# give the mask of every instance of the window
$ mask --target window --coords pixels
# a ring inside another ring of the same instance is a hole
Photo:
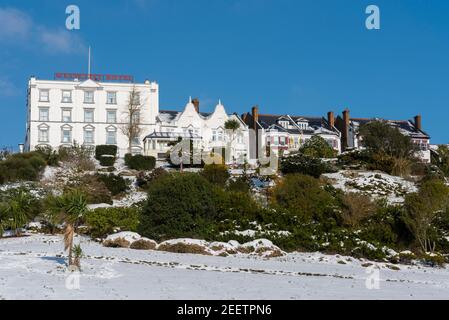
[[[93,144],[94,142],[94,131],[91,129],[84,129],[84,143],[87,144]]]
[[[72,91],[68,90],[63,90],[62,93],[62,102],[65,103],[71,103],[72,101]]]
[[[289,122],[287,121],[279,121],[279,123],[282,127],[287,128],[288,128],[289,124]]]
[[[39,129],[38,137],[38,141],[41,142],[49,142],[49,133],[48,128],[41,128],[43,129]]]
[[[140,122],[140,113],[139,111],[135,111],[132,115],[132,122],[136,124],[139,124]]]
[[[218,132],[218,141],[223,141],[223,132],[224,131],[220,130]]]
[[[107,113],[107,123],[116,123],[116,111],[114,110],[108,110]]]
[[[116,131],[109,130],[108,132],[107,130],[106,140],[106,144],[116,144]]]
[[[94,103],[94,91],[84,91],[84,103]]]
[[[95,122],[94,121],[94,110],[86,109],[84,111],[84,122],[89,123]]]
[[[212,141],[217,141],[217,130],[213,130],[212,133]]]
[[[45,89],[47,90],[39,90],[39,101],[42,102],[49,102],[49,90]]]
[[[140,92],[134,92],[134,96],[131,92],[131,95],[133,99],[133,105],[140,105]]]
[[[67,109],[63,109],[62,112],[62,122],[70,122],[72,121],[71,110]]]
[[[137,136],[132,139],[132,144],[135,145],[140,145],[140,138]]]
[[[63,128],[62,131],[62,143],[71,143],[72,141],[72,133],[71,129],[67,128]]]
[[[39,108],[39,121],[44,122],[50,121],[49,120],[49,109],[47,108]]]
[[[116,92],[107,92],[107,104],[117,104],[116,96]]]
[[[308,128],[308,123],[304,122],[298,122],[298,127],[299,125],[300,129],[305,130]]]

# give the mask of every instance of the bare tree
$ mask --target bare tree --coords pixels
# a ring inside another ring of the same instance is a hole
[[[126,118],[126,122],[122,125],[121,130],[123,134],[127,137],[128,141],[128,153],[132,153],[133,141],[137,138],[139,138],[142,131],[141,124],[140,113],[142,105],[140,93],[134,85],[132,90],[129,94],[129,98],[127,102],[127,108],[124,113]]]

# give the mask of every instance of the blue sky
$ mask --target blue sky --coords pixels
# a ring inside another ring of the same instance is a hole
[[[348,106],[353,117],[378,117],[394,119],[410,119],[418,113],[422,113],[424,129],[432,136],[432,143],[449,143],[449,1],[443,0],[307,0],[165,0],[91,1],[77,0],[70,2],[60,0],[22,1],[0,1],[0,146],[14,146],[23,141],[25,126],[26,84],[31,75],[51,79],[56,71],[87,72],[87,45],[93,46],[93,73],[133,74],[138,81],[146,79],[156,80],[160,85],[161,109],[182,109],[189,96],[200,97],[202,110],[210,112],[220,97],[229,112],[248,112],[252,105],[259,104],[262,113],[273,113],[303,115],[325,115],[329,109],[339,113]],[[381,11],[381,30],[371,32],[365,28],[365,8],[370,4],[377,4]],[[70,4],[77,4],[81,11],[81,29],[76,31],[65,30],[65,7]]]

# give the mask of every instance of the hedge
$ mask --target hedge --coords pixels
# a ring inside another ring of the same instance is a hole
[[[104,155],[100,157],[99,160],[101,166],[110,167],[112,167],[114,164],[116,160],[115,156],[105,155]]]
[[[155,168],[156,162],[156,158],[151,156],[135,155],[133,156],[129,154],[128,154],[126,155],[125,156],[125,163],[130,169],[137,170],[151,170]]]
[[[101,161],[102,156],[106,155],[113,156],[115,157],[117,154],[117,146],[113,145],[97,145],[95,149],[95,158],[100,161]]]

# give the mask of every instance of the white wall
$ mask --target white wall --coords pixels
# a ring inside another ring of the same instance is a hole
[[[133,85],[128,83],[96,83],[90,80],[82,82],[76,81],[64,81],[38,80],[31,77],[29,85],[27,125],[28,131],[25,146],[26,150],[34,150],[38,145],[45,144],[38,141],[39,126],[49,126],[49,142],[45,143],[56,149],[62,144],[61,135],[61,127],[67,125],[72,127],[72,140],[80,144],[84,144],[84,126],[92,126],[94,130],[94,145],[106,144],[106,128],[115,128],[117,132],[117,144],[121,157],[127,152],[128,144],[127,137],[120,131],[127,119],[126,108]],[[147,82],[143,84],[135,84],[136,90],[140,92],[142,105],[141,116],[142,133],[140,139],[143,148],[142,138],[155,129],[156,117],[159,111],[159,91],[158,84],[154,82]],[[117,105],[106,104],[107,91],[117,91]],[[94,90],[94,104],[84,104],[84,90]],[[39,107],[47,107],[49,111],[49,121],[41,122],[39,118]],[[84,122],[84,109],[94,109],[94,123],[89,123]],[[72,109],[72,122],[68,123],[62,122],[62,109]],[[114,123],[107,123],[107,109],[116,110],[118,120]],[[39,102],[39,89],[49,89],[49,102]],[[72,90],[72,103],[62,103],[62,90]]]

